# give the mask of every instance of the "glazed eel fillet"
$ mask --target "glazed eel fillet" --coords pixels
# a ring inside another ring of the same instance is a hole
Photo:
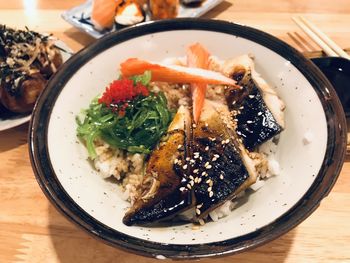
[[[169,219],[189,209],[195,209],[194,222],[205,218],[211,211],[234,197],[254,183],[255,183],[260,173],[266,171],[267,162],[264,156],[254,151],[258,146],[281,132],[284,127],[284,120],[283,115],[284,105],[277,95],[259,75],[255,70],[253,61],[247,54],[236,59],[225,61],[220,68],[224,74],[234,79],[242,88],[227,88],[224,93],[227,105],[206,99],[198,122],[194,124],[189,109],[181,106],[169,128],[168,132],[159,146],[151,155],[147,166],[145,176],[140,188],[140,193],[134,204],[125,215],[123,222],[127,225],[135,225],[150,224],[160,221]]]
[[[188,189],[184,187],[186,179],[174,169],[174,164],[175,160],[183,159],[185,152],[186,129],[190,128],[190,111],[181,105],[168,129],[168,131],[159,145],[152,153],[147,164],[146,170],[139,194],[131,208],[127,212],[123,219],[123,223],[127,225],[142,224],[147,224],[166,219],[183,211],[193,204],[192,194]],[[182,191],[179,189],[185,189]]]
[[[254,149],[261,144],[279,134],[285,128],[283,113],[285,106],[282,100],[280,100],[276,93],[255,70],[252,58],[247,55],[244,55],[234,59],[225,61],[222,68],[224,74],[234,79],[243,88],[239,89],[234,89],[230,88],[226,89],[225,94],[227,104],[232,113],[235,122],[237,135],[241,138],[245,147],[250,150]]]
[[[126,214],[123,221],[126,225],[135,225],[150,224],[170,218],[190,208],[195,208],[196,214],[194,221],[204,218],[208,213],[228,200],[234,198],[237,194],[256,182],[259,169],[262,165],[263,161],[259,154],[248,152],[238,138],[232,126],[231,115],[227,106],[207,100],[205,101],[200,120],[196,125],[192,123],[188,109],[180,107],[169,129],[166,139],[152,154],[147,165],[146,172],[139,195],[134,204]]]

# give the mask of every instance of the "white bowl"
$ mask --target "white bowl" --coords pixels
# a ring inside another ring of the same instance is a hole
[[[258,30],[226,22],[188,19],[179,19],[144,24],[106,36],[72,57],[52,79],[36,105],[30,128],[30,151],[33,167],[39,183],[45,193],[61,212],[88,232],[112,245],[119,246],[143,255],[164,258],[195,258],[221,255],[243,251],[271,240],[286,232],[304,220],[318,205],[331,189],[341,169],[345,152],[346,126],[344,114],[338,99],[330,84],[316,67],[295,50],[279,40]],[[202,43],[214,55],[226,59],[249,53],[255,56],[256,69],[276,90],[286,105],[285,117],[286,127],[281,135],[276,155],[281,168],[281,174],[269,179],[261,189],[248,195],[230,215],[216,222],[210,222],[196,230],[191,229],[191,224],[162,227],[151,227],[127,226],[122,223],[122,218],[129,204],[123,200],[116,184],[101,178],[87,160],[87,150],[77,139],[75,117],[83,108],[87,108],[92,99],[103,91],[107,84],[116,78],[120,63],[131,56],[158,62],[168,57],[184,56],[185,47],[194,42]],[[313,138],[309,143],[302,142],[306,134],[312,134]]]

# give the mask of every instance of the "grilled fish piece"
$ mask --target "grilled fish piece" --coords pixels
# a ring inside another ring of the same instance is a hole
[[[232,60],[226,61],[223,66],[223,73],[235,80],[243,89],[235,89],[229,88],[225,90],[225,96],[228,105],[233,114],[233,117],[236,123],[236,130],[237,134],[243,141],[244,146],[248,149],[251,150],[280,133],[284,127],[284,122],[283,111],[285,107],[283,103],[278,97],[276,93],[260,76],[255,70],[253,61],[247,54]]]
[[[191,168],[192,179],[193,183],[189,182],[193,187],[194,194],[196,201],[196,212],[198,219],[205,217],[211,211],[226,201],[231,199],[240,192],[256,182],[258,171],[259,157],[257,153],[254,160],[252,156],[237,139],[231,124],[230,113],[226,105],[206,100],[201,115],[200,120],[197,124],[193,126],[192,135],[192,145],[190,146],[192,151],[192,156],[189,160],[188,164]]]
[[[188,183],[181,170],[174,168],[174,163],[183,158],[185,153],[184,149],[185,139],[185,127],[189,125],[190,119],[190,115],[189,110],[181,106],[178,111],[169,127],[166,137],[166,141],[161,142],[158,148],[153,151],[148,162],[144,178],[141,187],[139,196],[126,214],[123,219],[124,224],[129,225],[154,223],[161,220],[167,219],[186,209],[192,205],[192,198],[190,190],[185,187]]]

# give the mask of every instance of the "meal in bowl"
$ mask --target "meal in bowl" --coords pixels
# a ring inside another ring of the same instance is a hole
[[[45,86],[48,80],[57,70],[62,63],[62,57],[59,49],[56,47],[52,38],[27,29],[25,30],[16,30],[0,24],[0,104],[4,106],[8,111],[19,113],[26,113],[32,110],[38,96]]]
[[[211,219],[215,221],[228,214],[233,207],[236,198],[241,195],[250,187],[257,189],[264,178],[278,174],[278,164],[273,157],[278,135],[284,128],[284,104],[277,94],[255,70],[253,58],[247,54],[236,58],[222,60],[212,55],[199,43],[188,46],[185,57],[168,59],[162,63],[155,63],[131,58],[120,64],[120,78],[112,82],[101,95],[93,100],[89,108],[78,119],[77,135],[84,141],[94,166],[105,179],[112,176],[116,178],[131,206],[122,220],[127,225],[153,224],[167,220],[186,220],[202,224]]]

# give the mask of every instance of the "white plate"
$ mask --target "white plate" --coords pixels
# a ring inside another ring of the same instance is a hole
[[[329,191],[334,183],[341,168],[345,150],[345,118],[335,92],[325,78],[316,67],[295,50],[271,36],[250,28],[218,21],[197,21],[193,19],[154,22],[107,36],[76,55],[63,66],[60,71],[52,80],[37,105],[31,125],[31,156],[38,181],[50,200],[68,217],[88,232],[110,244],[123,247],[141,254],[155,257],[161,255],[174,258],[192,258],[238,252],[267,242],[279,236],[298,224],[310,214]],[[117,76],[120,63],[131,56],[154,61],[161,61],[168,57],[176,57],[183,56],[188,45],[195,42],[202,43],[211,53],[222,59],[226,59],[249,53],[255,56],[256,69],[278,93],[286,105],[285,117],[286,129],[281,133],[276,156],[281,168],[281,174],[269,179],[262,188],[255,192],[250,193],[230,215],[216,222],[210,222],[196,230],[191,229],[191,224],[156,227],[127,226],[122,223],[122,219],[129,204],[122,199],[118,186],[110,181],[102,179],[87,160],[87,149],[77,139],[75,117],[83,109],[88,107],[91,100],[105,88]],[[313,134],[313,141],[307,144],[303,143],[305,134]]]
[[[91,22],[92,2],[94,0],[89,0],[84,3],[71,9],[64,12],[62,16],[67,22],[76,27],[82,31],[87,33],[95,38],[99,38],[108,33],[113,32],[117,30],[114,24],[113,29],[101,31],[95,29]],[[187,7],[180,5],[178,17],[180,18],[189,17],[199,17],[201,16],[216,6],[220,4],[224,0],[205,0],[200,6],[196,7]],[[146,21],[150,20],[147,16]]]
[[[6,111],[5,116],[1,117],[0,115],[0,131],[3,131],[12,128],[16,127],[29,121],[31,117],[31,113],[25,114],[9,113],[11,112]],[[63,59],[63,62],[67,61],[73,52],[65,43],[59,40],[57,40],[55,44],[60,48],[68,52],[65,52],[61,50],[61,54]]]

